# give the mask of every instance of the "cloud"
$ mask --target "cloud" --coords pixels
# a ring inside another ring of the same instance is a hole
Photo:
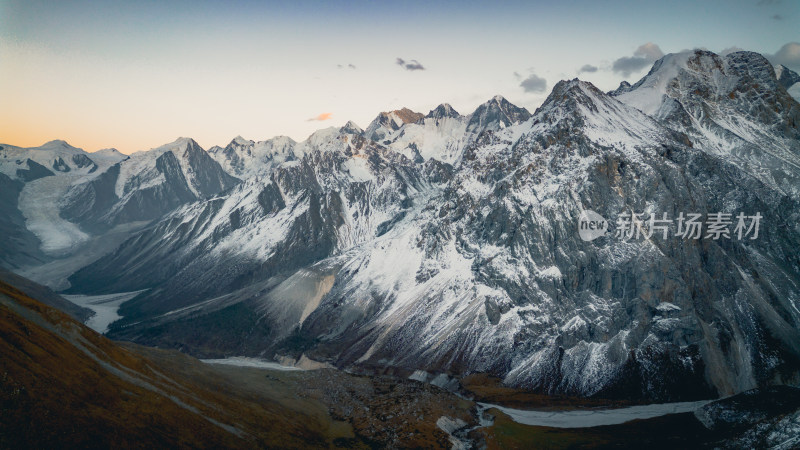
[[[612,71],[619,73],[626,77],[633,73],[638,71],[650,65],[664,55],[660,48],[652,42],[648,42],[637,48],[632,57],[622,57],[614,61],[612,65]]]
[[[347,64],[346,66],[342,64],[337,64],[337,68],[340,69],[342,69],[346,67],[352,69],[356,69],[356,66],[352,64]]]
[[[800,42],[790,42],[781,47],[775,55],[764,55],[772,64],[776,65],[781,64],[791,69],[796,71],[800,70]]]
[[[306,120],[308,121],[323,121],[331,119],[332,115],[332,113],[322,113],[317,116],[309,119]]]
[[[598,67],[593,65],[588,64],[584,64],[578,71],[579,75],[581,73],[593,73],[598,71]]]
[[[348,64],[348,67],[351,69],[356,69],[356,66],[352,64]]]
[[[411,71],[422,70],[427,70],[424,66],[416,60],[411,60],[407,61],[403,59],[398,57],[396,60],[396,64],[399,65],[407,70]]]
[[[642,57],[623,57],[614,61],[612,65],[612,70],[617,73],[620,73],[627,78],[631,73],[637,72],[650,64],[648,60]]]
[[[743,49],[739,47],[735,46],[730,47],[726,48],[719,52],[719,54],[723,56],[736,52],[743,51]]]
[[[779,14],[776,14],[772,16],[772,19],[780,21],[781,19],[782,21],[784,17],[783,16]]]
[[[649,42],[642,45],[634,52],[634,56],[644,57],[652,61],[655,61],[660,58],[664,56],[664,55],[659,46],[651,42]]]
[[[546,80],[540,77],[535,74],[530,74],[527,78],[523,80],[520,84],[524,91],[530,93],[537,93],[546,91],[547,84]]]

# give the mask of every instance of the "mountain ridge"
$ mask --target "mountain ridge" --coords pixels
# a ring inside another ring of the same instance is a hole
[[[543,104],[532,113],[496,95],[465,117],[444,103],[428,113],[382,113],[364,131],[353,123],[319,130],[300,143],[281,138],[258,142],[235,138],[226,146],[204,150],[187,138],[162,146],[159,157],[140,155],[112,166],[129,171],[124,177],[108,169],[72,191],[61,214],[86,226],[105,221],[151,220],[151,224],[71,276],[71,293],[148,291],[121,306],[122,319],[111,326],[110,336],[211,357],[235,354],[273,358],[313,359],[353,371],[379,371],[389,367],[460,376],[482,371],[507,384],[547,393],[670,401],[731,394],[772,383],[791,383],[800,375],[800,318],[796,303],[800,275],[798,215],[800,208],[800,148],[797,143],[798,105],[779,82],[773,67],[760,55],[744,51],[721,56],[704,50],[661,57],[641,80],[608,93],[577,79],[557,83]],[[621,213],[761,215],[766,223],[787,225],[763,228],[757,241],[665,238],[620,240],[609,234],[589,243],[576,233],[578,218],[588,209],[615,223]],[[147,215],[101,198],[121,185],[130,205],[157,204]]]

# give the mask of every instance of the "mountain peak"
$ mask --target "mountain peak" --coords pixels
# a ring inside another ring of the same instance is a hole
[[[253,143],[253,141],[245,139],[240,135],[235,136],[230,143],[232,146],[232,144],[243,145],[247,145]]]
[[[591,83],[575,78],[571,80],[561,80],[554,86],[551,92],[540,107],[536,111],[534,115],[538,114],[542,111],[552,110],[554,108],[565,108],[574,110],[577,105],[582,105],[591,109],[596,109],[591,105],[595,104],[596,98],[603,98],[608,96]]]
[[[775,73],[778,83],[786,89],[788,89],[800,81],[800,75],[783,65],[780,64],[774,67]]]
[[[488,101],[482,104],[470,115],[470,119],[467,128],[467,132],[478,133],[488,129],[499,129],[526,121],[532,116],[527,109],[518,107],[509,102],[502,95],[497,95]]]
[[[363,133],[363,131],[357,124],[352,121],[348,121],[344,126],[340,128],[340,132],[342,133],[351,134],[355,134],[359,135]]]
[[[610,95],[614,96],[627,92],[631,89],[631,84],[627,81],[623,80],[619,85],[617,89],[608,92],[607,94]]]
[[[421,113],[416,112],[404,107],[399,110],[395,110],[388,113],[382,113],[388,115],[393,115],[400,119],[404,123],[412,123],[418,121],[425,116]]]
[[[192,138],[186,137],[179,137],[173,142],[167,145],[171,146],[175,146],[184,147],[190,145],[199,145]]]
[[[56,139],[58,140],[52,140],[45,143],[39,148],[46,149],[62,148],[69,149],[74,149],[74,147],[69,144],[64,140]]]
[[[153,155],[159,155],[168,151],[180,151],[187,150],[202,149],[196,141],[188,137],[178,137],[175,141],[158,146],[146,151],[139,152],[135,152],[135,154],[142,153],[149,153]]]
[[[379,141],[387,137],[392,132],[397,130],[404,125],[408,123],[414,123],[424,118],[423,114],[415,112],[405,107],[401,109],[387,112],[382,112],[370,123],[365,132],[364,136],[371,140]]]
[[[447,103],[443,103],[438,106],[434,109],[429,112],[426,118],[432,118],[439,119],[448,117],[453,118],[459,117],[460,115],[451,105]]]
[[[125,158],[126,156],[115,148],[104,148],[106,149],[101,149],[91,153],[92,156],[96,156],[116,158]]]
[[[279,135],[272,138],[265,142],[272,142],[277,145],[289,146],[293,145],[297,144],[296,143],[293,139],[288,136],[283,135]]]

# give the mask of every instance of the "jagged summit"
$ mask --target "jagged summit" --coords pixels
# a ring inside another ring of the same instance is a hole
[[[421,113],[415,112],[405,107],[402,108],[402,109],[389,112],[382,112],[381,116],[387,117],[391,117],[393,116],[398,118],[404,123],[411,123],[415,122],[425,116]]]
[[[385,139],[393,132],[397,130],[405,124],[410,123],[415,123],[424,117],[424,114],[415,112],[405,107],[401,109],[387,112],[381,112],[370,124],[365,131],[364,135],[369,139],[380,142]]]
[[[193,138],[187,137],[178,137],[176,140],[171,143],[166,145],[185,145],[192,144],[192,143],[196,144],[196,142]]]
[[[233,138],[229,145],[235,144],[240,146],[247,145],[254,143],[254,141],[245,139],[240,135],[238,135],[234,138]]]
[[[434,109],[429,112],[425,117],[426,118],[440,119],[445,118],[456,118],[461,116],[451,105],[447,103],[443,103],[438,106]]]
[[[471,114],[467,127],[467,131],[471,133],[479,133],[488,130],[498,130],[510,126],[514,124],[523,122],[530,118],[531,114],[527,109],[518,107],[510,103],[502,95],[497,95],[488,101],[482,104]]]
[[[779,84],[784,87],[794,99],[800,101],[800,78],[799,74],[782,65],[777,65],[775,68],[775,73]]]
[[[790,196],[800,199],[800,105],[780,84],[775,69],[766,58],[757,53],[745,51],[734,52],[723,56],[704,50],[694,50],[665,56],[656,62],[650,72],[626,92],[615,96],[619,100],[646,113],[664,125],[689,137],[696,147],[711,154],[722,155],[754,177]]]
[[[556,83],[551,92],[540,107],[536,111],[534,115],[542,110],[554,107],[567,107],[574,108],[573,103],[576,102],[585,106],[590,106],[592,102],[596,102],[599,99],[608,98],[608,94],[603,92],[590,82],[575,78],[571,80],[562,80]]]
[[[340,128],[340,132],[343,133],[360,135],[364,133],[364,130],[359,127],[356,123],[352,121],[348,121],[344,126]]]
[[[633,159],[638,159],[641,149],[654,146],[653,142],[690,145],[685,137],[673,132],[642,112],[621,102],[615,98],[603,92],[591,83],[577,79],[558,82],[542,105],[534,112],[532,120],[542,132],[561,134],[560,141],[566,142],[579,135],[598,144],[626,151],[628,156]],[[570,134],[562,135],[568,129]]]
[[[630,83],[624,80],[620,83],[620,84],[617,89],[608,92],[609,95],[618,95],[628,91],[631,87]]]
[[[131,156],[145,154],[158,155],[168,151],[176,150],[199,149],[203,149],[193,138],[187,137],[177,137],[174,141],[146,150],[141,150],[133,153]]]

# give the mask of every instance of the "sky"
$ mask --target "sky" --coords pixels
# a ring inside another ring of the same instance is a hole
[[[497,94],[532,111],[542,103],[558,80],[578,77],[606,90],[615,89],[622,80],[638,81],[660,55],[699,47],[720,53],[734,49],[752,50],[800,72],[800,2],[795,0],[583,1],[540,2],[536,1],[352,1],[84,1],[0,0],[0,142],[30,148],[58,138],[89,151],[112,147],[127,153],[154,148],[182,136],[193,137],[203,148],[226,144],[237,135],[258,141],[285,134],[300,142],[317,129],[343,125],[350,119],[365,129],[378,113],[404,107],[425,113],[446,101],[464,115]]]

